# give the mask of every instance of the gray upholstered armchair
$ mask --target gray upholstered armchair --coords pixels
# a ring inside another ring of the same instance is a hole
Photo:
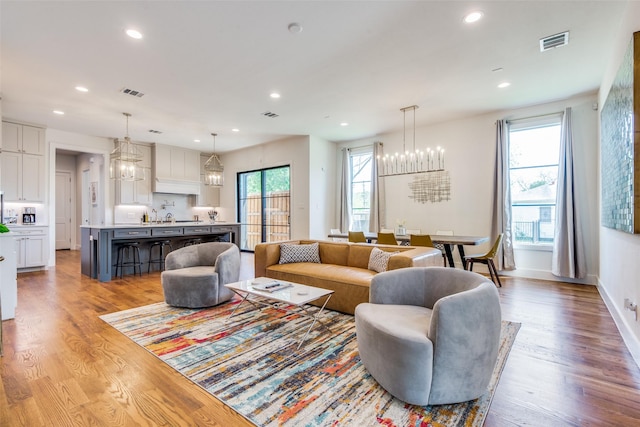
[[[498,293],[493,283],[483,276],[469,271],[440,267],[416,267],[390,271],[378,274],[373,278],[370,289],[370,303],[359,304],[355,311],[356,332],[360,357],[365,367],[377,382],[390,393],[401,400],[415,405],[449,404],[471,400],[479,397],[486,391],[497,359],[501,326],[501,311]]]
[[[230,300],[233,296],[233,292],[222,285],[238,281],[240,266],[240,257],[238,248],[234,243],[218,242],[213,242],[189,246],[170,252],[167,256],[165,262],[165,271],[160,275],[166,303],[173,306],[192,308],[197,308],[213,306]]]

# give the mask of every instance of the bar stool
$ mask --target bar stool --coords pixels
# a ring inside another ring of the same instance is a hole
[[[160,271],[164,271],[165,263],[165,258],[167,254],[173,250],[172,245],[170,240],[164,240],[160,241],[156,241],[151,244],[149,248],[148,274],[150,272],[150,268],[152,263],[156,263],[160,265]],[[158,247],[159,253],[158,257],[153,258],[153,249]],[[165,248],[168,247],[168,252],[165,253]]]
[[[186,240],[183,245],[183,247],[192,246],[190,245],[195,245],[203,243],[203,239],[201,238],[191,238],[193,239]]]
[[[136,275],[136,267],[141,277],[141,267],[142,263],[140,259],[140,255],[139,242],[126,242],[117,247],[117,257],[115,267],[115,276],[118,276],[118,270],[120,270],[119,278],[122,278],[124,268],[133,267],[133,274]]]

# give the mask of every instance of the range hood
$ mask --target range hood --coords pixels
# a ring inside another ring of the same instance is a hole
[[[160,178],[156,177],[153,183],[153,192],[160,193],[180,194],[195,195],[200,195],[200,181],[189,181],[172,179]]]

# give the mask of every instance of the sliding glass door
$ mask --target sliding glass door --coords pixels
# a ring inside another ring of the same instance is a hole
[[[263,242],[276,242],[290,239],[290,166],[286,166],[238,173],[238,221],[241,227],[241,249],[253,251],[256,244]]]

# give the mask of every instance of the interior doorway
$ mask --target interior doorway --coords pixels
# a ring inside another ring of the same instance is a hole
[[[55,197],[55,216],[56,220],[55,227],[55,236],[56,240],[55,245],[55,250],[64,250],[72,249],[72,233],[71,233],[73,205],[72,190],[72,173],[68,171],[56,171],[56,181],[55,186],[56,190]]]

